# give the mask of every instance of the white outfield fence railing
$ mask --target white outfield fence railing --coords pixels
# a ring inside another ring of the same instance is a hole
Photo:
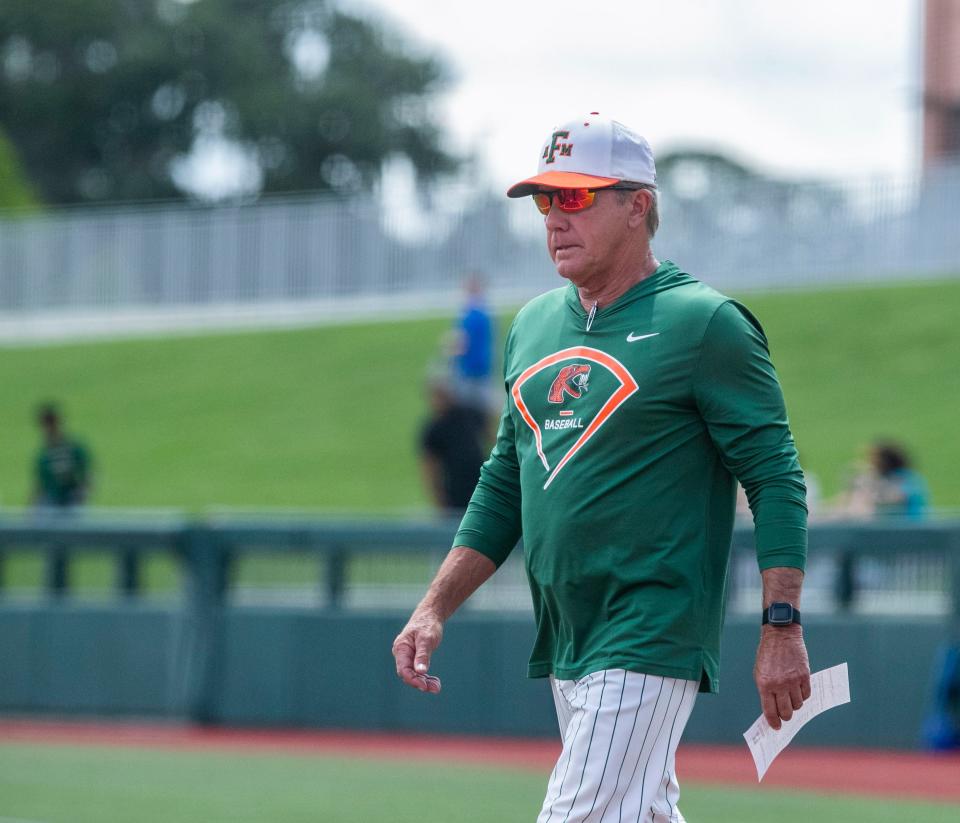
[[[108,326],[144,328],[153,320],[161,325],[292,323],[357,314],[378,315],[402,306],[406,312],[452,306],[466,271],[483,271],[496,300],[516,302],[560,283],[544,250],[542,219],[529,202],[461,188],[439,189],[413,203],[395,203],[378,196],[340,200],[314,195],[263,198],[249,204],[210,206],[169,203],[135,206],[74,207],[30,213],[0,212],[0,336],[9,341],[34,331]],[[662,228],[654,242],[655,253],[723,289],[793,288],[850,282],[954,276],[960,272],[960,165],[922,176],[824,184],[794,184],[753,181],[714,196],[662,196]]]

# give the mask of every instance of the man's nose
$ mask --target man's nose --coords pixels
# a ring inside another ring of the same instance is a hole
[[[553,197],[550,210],[545,217],[545,224],[548,231],[563,230],[568,226],[568,219],[566,214],[557,206],[556,198]]]

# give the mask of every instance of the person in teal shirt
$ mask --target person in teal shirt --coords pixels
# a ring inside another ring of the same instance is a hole
[[[921,519],[926,515],[929,495],[925,480],[912,466],[910,458],[905,448],[898,443],[881,439],[872,445],[870,453],[871,463],[879,479],[876,500],[876,515],[881,516],[896,516],[914,519]]]
[[[929,493],[926,481],[914,467],[906,448],[898,442],[887,439],[878,439],[870,444],[859,468],[854,472],[846,490],[841,496],[837,505],[837,512],[852,518],[873,517],[907,518],[915,520],[924,518],[928,513]]]

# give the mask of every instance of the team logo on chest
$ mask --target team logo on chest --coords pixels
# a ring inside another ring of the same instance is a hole
[[[563,403],[566,395],[578,400],[586,390],[587,392],[589,375],[591,367],[585,364],[573,364],[561,368],[548,393],[548,402],[556,404]]]
[[[638,388],[637,382],[619,360],[600,350],[582,346],[562,350],[543,358],[523,371],[511,388],[511,396],[522,418],[533,434],[538,455],[548,476],[544,484],[545,490],[569,461],[583,449],[615,412]]]

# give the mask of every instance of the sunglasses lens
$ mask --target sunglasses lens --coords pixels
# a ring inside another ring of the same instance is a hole
[[[561,189],[550,192],[539,192],[532,195],[534,202],[541,214],[548,215],[555,197],[561,211],[568,213],[575,213],[590,207],[594,202],[596,195],[596,191],[580,188],[582,189]]]
[[[595,192],[585,189],[562,189],[557,192],[557,198],[560,209],[565,212],[576,212],[587,208],[593,204],[595,197]]]
[[[533,195],[533,202],[540,211],[540,214],[550,214],[550,208],[553,204],[553,198],[557,197],[557,204],[561,211],[570,213],[584,210],[592,206],[597,196],[596,192],[589,189],[559,189],[551,192],[540,191]]]
[[[540,212],[544,215],[548,214],[550,210],[552,202],[552,196],[548,193],[540,192],[532,195],[534,203]]]

